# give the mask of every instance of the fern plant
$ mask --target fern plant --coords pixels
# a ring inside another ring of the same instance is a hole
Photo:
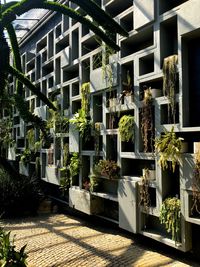
[[[168,162],[171,162],[173,173],[175,170],[175,168],[178,163],[179,163],[180,157],[181,146],[182,142],[184,139],[180,137],[177,137],[175,131],[174,133],[174,128],[173,126],[170,132],[165,131],[165,133],[161,135],[162,136],[156,138],[155,143],[155,147],[157,152],[159,156],[159,163],[161,167],[163,170],[168,169]]]
[[[134,116],[130,115],[126,115],[122,116],[119,122],[119,131],[121,139],[123,142],[127,142],[132,141],[133,143],[134,139]]]
[[[161,210],[160,213],[160,220],[161,224],[164,224],[166,229],[169,234],[170,232],[172,236],[172,240],[176,241],[180,241],[181,220],[181,204],[180,199],[179,199],[175,197],[171,198],[167,198],[162,204]]]

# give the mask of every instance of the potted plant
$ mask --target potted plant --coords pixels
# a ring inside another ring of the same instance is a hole
[[[100,160],[99,163],[94,166],[94,174],[98,176],[103,176],[109,179],[118,179],[120,175],[120,168],[115,161],[111,160]]]
[[[133,102],[133,96],[134,98],[133,91],[133,85],[131,79],[130,73],[128,69],[127,74],[127,81],[122,83],[123,87],[123,90],[120,98],[122,98],[120,99],[124,98],[124,104],[127,105],[128,105]]]
[[[156,138],[155,142],[155,146],[156,150],[159,155],[159,163],[161,167],[163,170],[168,169],[168,162],[171,162],[173,173],[175,170],[175,168],[178,163],[179,163],[181,152],[181,146],[182,142],[184,139],[180,137],[177,137],[175,132],[174,131],[174,127],[172,127],[170,132],[165,131],[165,133],[161,135],[162,136]]]
[[[130,115],[126,115],[122,116],[119,122],[119,131],[122,143],[123,142],[129,142],[129,141],[133,142],[134,140],[134,116]]]
[[[164,224],[166,229],[169,234],[170,232],[172,236],[172,240],[176,241],[174,242],[180,241],[181,227],[181,204],[180,199],[179,199],[176,197],[170,197],[166,199],[165,200],[162,204],[160,212],[160,220],[161,224]]]

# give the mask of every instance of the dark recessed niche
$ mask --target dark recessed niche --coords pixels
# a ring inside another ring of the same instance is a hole
[[[152,169],[152,166],[155,166],[155,161],[153,160],[144,160],[134,159],[126,158],[122,158],[121,160],[121,164],[122,176],[132,176],[141,177],[142,175],[142,169],[146,168],[151,169]]]
[[[151,55],[148,55],[144,57],[140,58],[139,63],[139,75],[143,75],[149,73],[154,72],[154,54],[149,54]]]
[[[120,23],[123,28],[127,31],[128,31],[128,32],[133,30],[134,29],[133,20],[133,13],[131,10],[131,12],[127,14],[127,15],[120,19]]]
[[[172,9],[172,8],[176,8],[175,7],[180,5],[188,1],[189,0],[175,0],[171,1],[171,0],[168,1],[164,0],[160,0],[159,3],[159,14],[162,14]]]
[[[106,158],[110,160],[114,160],[116,163],[117,159],[117,135],[107,135],[106,138]]]
[[[200,126],[200,116],[197,115],[200,113],[200,81],[199,77],[200,69],[200,33],[199,29],[189,34],[183,38],[182,43],[183,48],[182,53],[183,69],[183,73],[182,77],[183,77],[182,83],[183,91],[183,115],[184,125],[189,127]]]
[[[109,4],[106,7],[106,11],[113,17],[114,17],[121,13],[133,5],[133,0],[128,0],[124,1],[120,0],[116,0],[114,1],[110,1],[110,4],[108,0],[105,4]]]
[[[163,59],[167,57],[176,54],[178,54],[178,49],[177,24],[177,16],[175,16],[161,23],[160,28],[160,49],[161,65],[161,69],[163,65]]]
[[[121,46],[121,57],[125,57],[153,45],[153,27],[149,27],[142,30],[136,34],[122,41]]]
[[[167,105],[169,104],[165,104],[160,106],[161,118],[161,122],[159,123],[164,124],[173,124],[174,122],[174,120],[173,115],[172,115],[170,106]],[[175,119],[175,123],[179,123],[179,106],[177,102],[176,104],[176,108]]]
[[[134,143],[129,141],[130,142],[121,142],[121,152],[134,152]]]
[[[94,123],[98,122],[102,122],[103,120],[103,106],[102,108],[103,102],[103,98],[102,94],[98,94],[93,96],[93,121]]]

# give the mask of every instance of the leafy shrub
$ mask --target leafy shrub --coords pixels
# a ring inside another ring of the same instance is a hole
[[[7,232],[7,233],[2,229],[0,227],[0,266],[5,267],[15,267],[13,266],[20,267],[26,267],[27,265],[26,261],[27,255],[25,252],[26,245],[21,248],[20,251],[15,251],[14,238],[11,242],[10,237],[10,232]]]
[[[0,193],[1,191],[0,198],[0,214],[3,214],[3,216],[20,216],[29,213],[34,214],[36,211],[39,204],[40,196],[40,189],[39,184],[36,178],[32,177],[31,178],[26,176],[20,175],[17,177],[11,177],[4,169],[0,168]]]
[[[127,142],[132,141],[133,143],[134,139],[134,116],[129,115],[126,115],[122,116],[119,122],[119,131],[121,139],[123,142]]]
[[[100,160],[98,164],[94,166],[94,174],[104,176],[110,179],[114,179],[119,178],[120,167],[119,167],[115,161],[109,160]]]

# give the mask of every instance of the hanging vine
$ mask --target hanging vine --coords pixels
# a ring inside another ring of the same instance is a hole
[[[152,97],[151,88],[146,88],[145,86],[143,105],[141,109],[141,130],[144,148],[144,152],[153,152],[154,150],[153,141],[154,143],[154,129],[153,116],[153,112]]]
[[[181,204],[180,199],[179,199],[175,197],[171,198],[167,198],[162,204],[161,210],[160,213],[160,220],[161,224],[164,224],[166,229],[169,234],[170,232],[172,236],[172,240],[176,241],[180,241],[181,221]]]
[[[171,121],[170,119],[172,115],[172,122],[175,123],[176,107],[176,93],[177,73],[177,69],[178,57],[177,55],[173,55],[164,59],[163,68],[163,94],[168,97],[169,102],[168,107],[168,122],[171,123]]]
[[[144,211],[148,212],[151,202],[150,200],[149,187],[149,181],[147,176],[147,172],[144,172],[143,176],[140,178],[142,178],[139,190],[140,194],[140,200],[139,205],[142,205],[144,207]]]
[[[99,162],[100,154],[100,135],[101,123],[97,123],[99,122],[95,123],[94,130],[94,140],[95,144],[94,142],[95,154],[95,160],[94,164],[97,164]]]

